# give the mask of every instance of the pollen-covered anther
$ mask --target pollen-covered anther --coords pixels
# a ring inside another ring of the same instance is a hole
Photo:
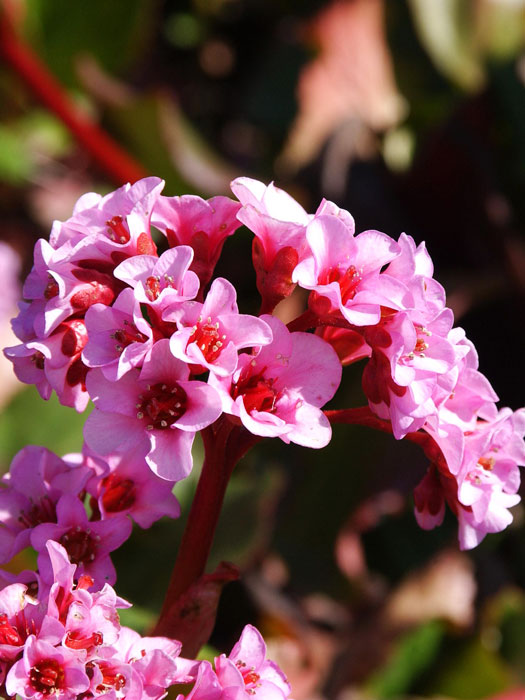
[[[430,346],[425,341],[419,338],[418,338],[416,342],[414,350],[419,353],[425,351]]]
[[[124,223],[123,217],[119,215],[115,215],[110,219],[106,221],[106,225],[107,225],[110,231],[108,235],[111,240],[118,242],[123,244],[129,242],[130,238],[130,234],[126,227]]]
[[[493,468],[495,463],[495,459],[491,457],[487,458],[486,457],[482,457],[478,460],[478,464],[484,469],[490,472]]]
[[[194,329],[188,340],[187,347],[193,343],[197,344],[207,362],[212,363],[217,359],[221,352],[223,344],[221,340],[220,329],[220,322],[213,323],[210,316],[204,324],[202,320],[199,316],[199,321],[197,325],[192,327]],[[223,339],[226,339],[223,333]]]

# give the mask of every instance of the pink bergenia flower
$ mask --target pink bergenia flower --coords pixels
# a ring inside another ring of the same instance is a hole
[[[194,374],[208,370],[220,376],[232,375],[237,366],[239,349],[266,345],[271,342],[272,337],[271,328],[262,320],[252,316],[238,313],[235,288],[226,279],[218,278],[214,280],[203,304],[196,302],[189,302],[166,310],[163,315],[164,320],[177,323],[179,330],[172,335],[170,341],[170,348],[175,357],[190,364]]]
[[[232,235],[241,224],[237,219],[236,215],[240,207],[239,203],[223,196],[219,196],[204,200],[194,195],[184,195],[177,197],[167,197],[161,196],[155,206],[152,218],[152,224],[165,234],[171,247],[182,245],[191,246],[194,251],[194,256],[190,269],[196,273],[200,279],[201,291],[208,284],[221,253],[226,238]]]
[[[127,287],[119,295],[111,308],[98,303],[87,310],[85,319],[86,327],[89,337],[82,353],[83,362],[90,368],[100,367],[105,377],[112,382],[119,379],[129,370],[140,365],[153,343],[153,336],[152,329],[142,316],[139,302],[135,298],[133,290]]]
[[[235,688],[245,691],[239,696],[247,699],[253,697],[270,700],[284,700],[289,697],[291,690],[289,683],[280,668],[273,662],[266,658],[266,645],[263,638],[256,628],[248,624],[244,629],[239,640],[235,645],[227,658],[224,654],[215,659],[215,667],[218,680],[226,695]]]
[[[145,458],[145,454],[135,449],[122,454],[112,455],[107,458],[107,469],[98,476],[91,479],[87,486],[87,490],[97,501],[99,511],[104,519],[110,518],[117,514],[128,514],[141,528],[148,528],[160,518],[166,516],[176,519],[180,514],[180,507],[176,498],[172,493],[173,483],[153,474]]]
[[[451,311],[446,309],[426,327],[416,326],[411,320],[408,313],[399,312],[384,318],[382,323],[366,329],[365,338],[372,351],[372,355],[363,372],[362,384],[372,410],[380,417],[391,421],[394,436],[398,439],[421,428],[429,416],[436,414],[438,409],[434,401],[438,378],[447,374],[456,365],[457,355],[447,336],[453,320]]]
[[[381,274],[382,268],[400,254],[400,246],[387,235],[377,231],[366,231],[354,237],[352,232],[338,216],[319,215],[306,227],[306,236],[311,252],[294,270],[292,279],[302,287],[313,291],[308,302],[312,310],[322,316],[337,311],[352,325],[363,326],[377,324],[381,317],[381,306],[393,309],[404,309],[411,299],[408,288],[393,276]]]
[[[190,473],[192,466],[191,446],[196,432],[213,423],[221,414],[221,402],[216,390],[202,382],[189,381],[189,371],[186,364],[175,358],[169,350],[169,340],[163,339],[154,344],[140,372],[134,368],[117,382],[109,382],[99,370],[92,370],[87,379],[88,390],[96,407],[89,417],[84,428],[84,437],[89,447],[98,455],[108,455],[133,448],[147,452],[146,461],[157,475],[168,480],[177,481],[184,478]]]
[[[73,248],[90,236],[95,241],[102,254],[109,258],[121,257],[119,261],[131,255],[155,254],[156,249],[151,238],[149,224],[152,212],[159,198],[164,185],[163,181],[155,177],[147,177],[132,184],[128,184],[104,196],[94,193],[86,193],[76,203],[72,217],[65,222],[55,222],[50,237],[50,243],[55,249],[68,244]]]
[[[20,551],[29,546],[31,533],[36,526],[43,523],[56,523],[56,503],[66,493],[76,496],[82,491],[91,475],[89,469],[82,466],[74,467],[66,462],[44,447],[31,445],[24,448],[14,457],[8,474],[4,475],[1,482],[3,487],[0,491],[0,542],[1,546],[0,561],[7,561]]]
[[[6,688],[8,695],[16,695],[24,699],[45,700],[51,695],[58,700],[75,700],[82,693],[88,690],[90,683],[83,664],[79,662],[75,654],[63,647],[56,647],[31,635],[25,644],[23,658],[14,664],[6,677]]]
[[[458,475],[458,503],[465,508],[459,508],[458,517],[460,528],[460,544],[462,549],[469,549],[478,545],[486,533],[498,532],[506,528],[512,520],[512,514],[507,510],[521,500],[517,493],[520,482],[519,466],[525,466],[525,446],[523,439],[525,432],[525,408],[513,413],[510,409],[501,409],[490,421],[478,421],[475,431],[465,436],[465,448],[463,462]]]
[[[162,329],[161,319],[164,310],[170,305],[183,302],[195,298],[199,290],[199,281],[197,275],[189,269],[191,263],[193,259],[193,250],[188,246],[179,246],[164,252],[159,258],[148,255],[136,256],[121,263],[114,271],[115,276],[130,285],[134,290],[135,297],[138,303],[147,305],[150,319],[153,325]]]
[[[320,338],[311,334],[298,332],[290,333],[284,324],[275,317],[265,315],[261,318],[270,326],[273,334],[272,344],[263,346],[257,355],[240,354],[238,367],[232,376],[223,378],[210,374],[209,382],[220,392],[224,412],[238,416],[246,428],[254,434],[269,437],[280,437],[285,443],[294,442],[304,446],[318,448],[324,447],[331,439],[331,427],[320,408],[333,397],[341,379],[341,365],[333,348]]]
[[[0,591],[0,661],[13,661],[20,654],[29,635],[33,634],[53,644],[59,643],[64,634],[64,627],[56,620],[46,614],[45,606],[34,598],[28,593],[27,586],[21,583],[13,583]]]
[[[257,277],[257,287],[263,299],[263,306],[269,310],[293,291],[295,284],[292,280],[292,273],[298,262],[303,259],[308,250],[305,234],[305,229],[312,217],[287,193],[271,184],[267,186],[256,180],[242,176],[231,183],[232,190],[243,206],[238,213],[238,219],[256,235],[253,244],[253,261]]]
[[[42,579],[50,585],[54,579],[52,565],[46,545],[49,539],[59,543],[67,550],[69,561],[77,566],[77,574],[86,574],[94,580],[98,589],[106,582],[112,585],[116,579],[116,573],[109,554],[130,537],[132,525],[127,517],[120,515],[108,520],[89,522],[83,505],[78,498],[66,494],[57,502],[57,524],[47,523],[39,525],[31,532],[31,545],[39,552],[38,566]]]

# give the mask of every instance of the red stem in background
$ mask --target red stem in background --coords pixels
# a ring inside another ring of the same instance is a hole
[[[160,616],[153,634],[161,634],[160,630],[165,628],[180,596],[204,574],[229,479],[235,466],[240,459],[251,447],[263,438],[248,433],[242,426],[234,426],[227,417],[223,416],[216,424],[203,430],[202,435],[205,451],[204,463],[181,542]]]
[[[5,61],[26,84],[37,98],[58,118],[68,127],[78,142],[90,155],[99,167],[115,182],[120,185],[138,180],[148,175],[145,169],[131,157],[97,125],[81,113],[60,84],[27,43],[18,37],[5,11],[0,7],[0,54]]]
[[[379,418],[374,414],[368,406],[349,409],[333,410],[323,411],[331,423],[336,424],[354,424],[372,428],[387,433],[392,434],[392,427],[390,422]],[[419,445],[423,450],[428,459],[438,466],[444,469],[444,473],[448,472],[445,460],[440,449],[434,440],[429,434],[422,431],[407,433],[404,439]]]

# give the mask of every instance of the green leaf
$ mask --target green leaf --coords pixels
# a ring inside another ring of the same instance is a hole
[[[82,430],[89,411],[79,415],[74,409],[60,405],[54,393],[48,402],[42,401],[35,387],[31,386],[19,392],[5,409],[0,416],[0,462],[6,469],[13,456],[26,445],[33,444],[45,446],[60,455],[70,452],[80,452],[83,443]]]
[[[437,621],[432,621],[405,635],[397,644],[390,658],[382,669],[376,672],[369,680],[366,688],[372,697],[381,698],[391,698],[407,693],[418,678],[430,665],[435,659],[439,650],[444,634],[444,625]]]

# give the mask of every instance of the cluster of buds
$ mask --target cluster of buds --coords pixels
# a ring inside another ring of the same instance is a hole
[[[83,453],[59,458],[42,448],[29,447],[16,456],[1,493],[0,561],[5,561],[30,544],[38,551],[38,602],[30,605],[62,626],[47,637],[47,623],[32,621],[23,640],[0,659],[11,667],[6,677],[7,691],[26,697],[48,694],[46,682],[65,689],[66,678],[74,678],[74,690],[63,691],[63,697],[134,697],[106,679],[120,676],[129,687],[167,687],[189,674],[194,685],[188,697],[220,697],[227,683],[251,694],[265,690],[275,698],[287,697],[288,689],[281,672],[264,659],[264,641],[249,627],[230,656],[191,670],[176,659],[178,650],[165,640],[136,642],[133,633],[112,628],[108,650],[100,643],[71,650],[68,608],[51,614],[40,590],[67,590],[68,606],[85,605],[85,619],[98,620],[116,575],[108,555],[130,535],[131,519],[146,528],[163,515],[178,517],[179,507],[171,492],[174,483],[186,477],[192,469],[192,443],[201,430],[207,447],[230,429],[256,440],[272,436],[307,447],[322,448],[331,440],[331,422],[361,422],[422,443],[431,465],[415,493],[415,515],[422,528],[434,528],[443,518],[446,502],[458,518],[460,547],[474,548],[488,532],[502,531],[513,518],[507,509],[518,502],[519,466],[525,464],[525,410],[496,409],[497,394],[479,370],[476,350],[455,321],[424,245],[401,233],[398,241],[374,229],[356,235],[352,216],[324,199],[314,214],[309,214],[283,190],[243,177],[231,183],[237,200],[219,196],[206,201],[196,196],[163,197],[161,179],[147,178],[102,197],[93,193],[81,197],[67,222],[55,222],[49,240],[36,243],[34,266],[23,287],[24,300],[13,326],[21,344],[5,350],[20,381],[34,384],[45,400],[54,389],[61,403],[82,412],[91,399],[95,407],[85,423]],[[243,224],[253,232],[253,262],[262,303],[260,316],[239,313],[234,285],[213,273],[225,241]],[[344,365],[364,360],[362,383],[368,407],[336,411],[321,410],[338,390]],[[287,326],[272,312],[298,286],[308,291],[308,309]],[[57,562],[61,556],[71,581],[58,583]],[[81,638],[109,638],[95,623]],[[150,661],[150,654],[171,658],[170,664]],[[5,607],[6,635],[11,635],[10,611]],[[17,616],[29,605],[25,589]],[[9,584],[21,590],[31,578]],[[161,697],[151,690],[135,697]],[[158,664],[162,679],[150,676]],[[25,644],[22,660],[12,662]]]

